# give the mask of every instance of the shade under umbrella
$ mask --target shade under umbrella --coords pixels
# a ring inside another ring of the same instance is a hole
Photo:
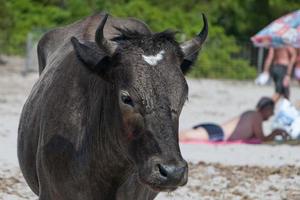
[[[251,38],[251,40],[255,46],[260,47],[282,47],[290,45],[297,48],[300,48],[300,10],[298,10],[283,16],[274,21]]]

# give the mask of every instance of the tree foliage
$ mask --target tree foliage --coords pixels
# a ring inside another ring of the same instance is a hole
[[[240,53],[243,47],[237,44],[241,42],[248,41],[250,37],[273,20],[284,14],[300,7],[300,2],[296,0],[224,0],[175,0],[169,1],[149,0],[52,0],[0,0],[0,53],[15,54],[24,54],[26,40],[28,33],[36,29],[48,29],[70,23],[90,14],[104,10],[115,16],[124,17],[133,17],[141,19],[147,23],[153,31],[162,31],[167,28],[171,28],[179,31],[177,38],[179,42],[189,39],[199,32],[202,26],[201,13],[205,13],[209,21],[209,37],[207,42],[202,50],[200,58],[196,65],[190,74],[197,77],[230,78],[246,79],[255,77],[255,68],[250,66],[248,61],[234,56]]]

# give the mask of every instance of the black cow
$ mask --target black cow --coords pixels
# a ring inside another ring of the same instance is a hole
[[[28,184],[34,193],[38,195],[40,200],[83,200],[106,199],[154,199],[159,191],[171,191],[186,184],[188,171],[187,164],[182,158],[178,143],[178,122],[180,113],[188,94],[188,87],[180,66],[187,67],[193,62],[199,50],[207,35],[207,22],[203,14],[204,27],[199,35],[191,40],[179,45],[174,39],[174,32],[168,31],[153,34],[143,22],[133,19],[119,19],[111,17],[104,13],[100,13],[65,27],[53,30],[45,34],[38,44],[40,76],[24,106],[20,120],[18,140],[18,156],[22,172]]]

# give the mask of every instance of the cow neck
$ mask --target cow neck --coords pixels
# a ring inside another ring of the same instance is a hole
[[[93,76],[89,81],[87,125],[86,137],[87,143],[86,149],[89,153],[87,154],[92,157],[90,163],[92,171],[91,175],[95,177],[102,177],[106,179],[101,181],[101,184],[106,184],[104,182],[117,184],[125,179],[126,170],[129,164],[126,158],[127,153],[124,146],[125,142],[123,141],[121,129],[122,124],[121,115],[119,104],[117,88],[111,83],[106,82],[98,77]]]

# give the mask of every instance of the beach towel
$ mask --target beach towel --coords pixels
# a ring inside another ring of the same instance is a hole
[[[225,145],[242,144],[260,144],[262,143],[261,140],[253,138],[254,139],[243,140],[227,141],[211,141],[195,139],[185,140],[180,141],[180,143],[185,144],[200,144],[217,145]]]

